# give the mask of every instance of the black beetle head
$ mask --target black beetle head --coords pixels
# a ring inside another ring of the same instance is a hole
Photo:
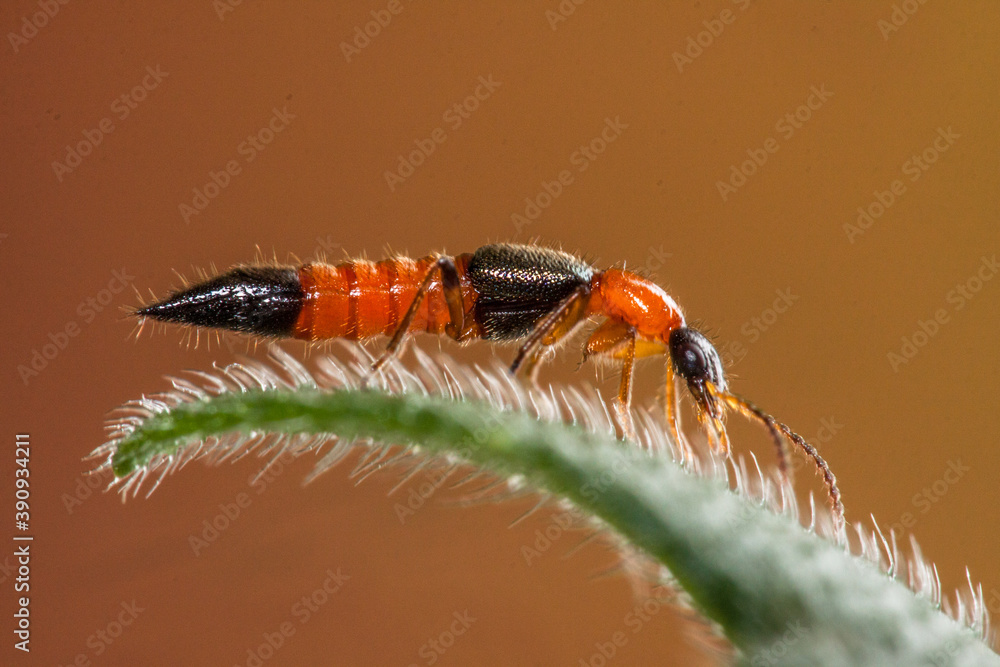
[[[728,390],[721,359],[717,351],[708,338],[696,330],[686,327],[681,327],[672,331],[669,337],[668,346],[674,369],[686,382],[699,407],[714,416],[721,416],[721,407],[707,391],[704,383],[709,382],[722,393]]]

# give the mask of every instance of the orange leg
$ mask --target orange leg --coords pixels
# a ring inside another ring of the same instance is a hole
[[[707,409],[699,410],[698,419],[705,427],[709,435],[710,443],[716,452],[731,457],[731,449],[728,434],[723,420],[724,410],[717,397],[717,391],[710,382],[706,382],[706,391],[712,399]]]
[[[587,291],[584,286],[575,290],[540,320],[519,350],[510,368],[511,373],[516,374],[522,367],[531,382],[535,384],[539,361],[545,347],[553,345],[570,333],[586,317]]]
[[[636,434],[630,411],[634,362],[636,358],[665,354],[667,350],[660,344],[638,339],[634,328],[618,320],[607,320],[592,333],[585,346],[585,358],[596,355],[622,361],[621,380],[617,399],[614,404],[614,411],[626,439],[636,439]]]
[[[622,368],[618,399],[614,405],[619,412],[618,418],[623,430],[623,437],[633,441],[637,441],[637,435],[631,413],[632,380],[636,351],[636,337],[634,328],[630,327],[626,340],[624,349],[621,353],[622,359]]]
[[[457,341],[461,341],[471,333],[471,327],[467,328],[465,323],[473,321],[471,317],[467,317],[464,311],[459,277],[453,258],[442,256],[433,264],[422,281],[409,308],[397,327],[384,352],[372,365],[369,377],[377,372],[396,353],[406,334],[423,298],[426,294],[436,271],[440,272],[443,291],[451,321],[446,327],[446,333]]]
[[[691,461],[694,457],[694,453],[682,432],[680,426],[680,408],[679,395],[676,389],[675,369],[668,359],[665,392],[665,411],[666,419],[671,436],[679,451],[683,461]]]

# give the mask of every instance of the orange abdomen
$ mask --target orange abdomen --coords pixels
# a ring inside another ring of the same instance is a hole
[[[314,340],[332,338],[363,339],[381,334],[392,335],[409,308],[422,282],[436,260],[435,256],[416,259],[399,257],[380,261],[353,260],[335,266],[326,264],[308,264],[299,269],[299,277],[304,297],[302,308],[294,327],[294,336],[301,339]],[[435,275],[409,327],[410,332],[442,333],[450,318],[439,275]],[[469,285],[465,271],[470,255],[460,255],[454,258],[462,284],[463,297],[467,312],[475,301],[475,294]]]

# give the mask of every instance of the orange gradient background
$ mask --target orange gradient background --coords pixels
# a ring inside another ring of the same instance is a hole
[[[458,509],[434,497],[402,524],[393,509],[421,479],[387,497],[398,476],[378,474],[356,488],[343,467],[302,488],[310,462],[298,461],[257,495],[247,482],[260,465],[253,459],[215,469],[192,463],[148,498],[121,504],[116,494],[85,493],[83,457],[102,441],[106,414],[124,401],[167,388],[163,375],[228,363],[246,352],[246,344],[187,347],[176,329],[132,340],[124,308],[179,284],[175,273],[252,261],[257,253],[311,256],[458,253],[498,240],[540,241],[590,256],[598,266],[640,267],[654,276],[727,352],[734,388],[817,442],[839,478],[850,519],[890,525],[912,516],[900,539],[916,536],[949,592],[965,582],[965,567],[1000,611],[998,396],[1000,278],[991,275],[971,299],[947,298],[998,251],[999,6],[995,1],[915,4],[898,30],[886,31],[894,3],[704,2],[585,3],[553,26],[559,3],[410,3],[348,60],[342,48],[387,2],[244,2],[219,16],[218,3],[67,3],[38,30],[24,29],[40,5],[20,0],[0,6],[0,84],[2,335],[1,563],[12,563],[14,433],[32,436],[32,653],[12,650],[13,579],[0,570],[0,662],[6,664],[247,665],[247,652],[291,617],[291,606],[339,568],[351,578],[264,665],[427,665],[422,646],[465,610],[476,620],[436,662],[440,665],[580,665],[619,630],[628,636],[612,664],[713,664],[718,660],[690,639],[689,622],[670,610],[656,614],[635,633],[624,622],[636,601],[626,576],[604,574],[614,557],[596,545],[565,557],[578,540],[566,536],[528,566],[521,551],[551,519],[544,513],[508,529],[525,502]],[[616,388],[616,374],[578,365],[572,346],[543,371],[542,380]],[[253,501],[217,540],[195,557],[188,539],[242,492]],[[413,173],[390,189],[384,173],[439,128],[445,138]],[[893,369],[888,357],[941,309],[947,318],[911,359]],[[240,171],[189,221],[179,211],[231,160]],[[418,345],[479,363],[513,351],[422,338]],[[529,225],[511,220],[565,169],[573,179]],[[906,190],[861,234],[844,230],[897,179]],[[736,449],[772,466],[770,443],[757,429],[734,424]],[[766,162],[723,200],[717,184],[770,141]],[[637,402],[653,406],[662,387],[662,366],[651,362],[638,367]],[[111,131],[69,172],[52,167],[106,119]],[[480,76],[500,83],[457,127],[446,111],[475,93]],[[267,126],[277,108],[285,125],[251,162],[241,144]],[[572,156],[600,134],[608,118],[621,124],[619,136],[591,161]],[[933,145],[939,129],[953,137],[915,181],[904,164]],[[75,333],[37,375],[24,373],[33,356],[68,327]],[[110,645],[95,638],[133,600],[143,611]],[[809,101],[814,86],[831,94],[792,126],[777,123]],[[797,486],[822,495],[818,479],[803,468]],[[780,290],[793,295],[785,313],[768,313]],[[128,289],[105,293],[117,272]]]

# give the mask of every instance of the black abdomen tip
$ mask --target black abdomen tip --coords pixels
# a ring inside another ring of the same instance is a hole
[[[304,297],[296,268],[287,267],[260,267],[246,266],[233,269],[222,275],[173,294],[164,300],[138,310],[135,314],[140,317],[149,317],[158,321],[202,327],[209,327],[264,336],[290,336],[302,308]]]

